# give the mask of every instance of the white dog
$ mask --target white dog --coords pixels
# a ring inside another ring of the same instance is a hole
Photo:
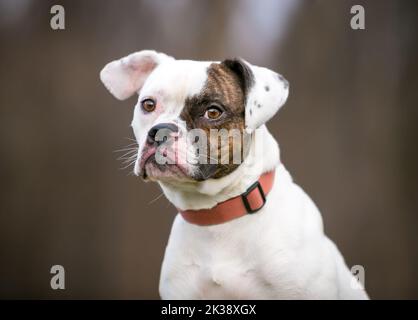
[[[139,99],[135,109],[132,125],[138,144],[138,154],[134,171],[146,180],[158,181],[168,199],[178,210],[167,247],[162,268],[159,289],[163,299],[368,299],[367,294],[351,274],[335,244],[324,235],[320,212],[306,193],[296,185],[280,160],[279,146],[264,125],[287,100],[289,83],[280,75],[268,69],[254,66],[241,59],[226,60],[222,62],[202,62],[176,59],[161,53],[145,50],[111,62],[105,66],[100,75],[104,84],[115,97],[122,100],[138,93]],[[250,137],[247,150],[241,153],[243,160],[239,163],[230,161],[237,152],[222,152],[229,147],[235,150],[229,137],[228,144],[218,147],[218,136],[208,138],[209,148],[220,151],[215,157],[199,151],[193,143],[180,144],[194,128],[209,133],[216,129],[241,132],[243,137]],[[177,158],[173,163],[160,163],[157,158],[158,148],[164,146],[167,159]],[[162,130],[175,147],[166,148],[167,139],[158,138]],[[188,161],[205,159],[209,161]]]

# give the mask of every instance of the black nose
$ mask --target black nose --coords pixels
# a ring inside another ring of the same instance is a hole
[[[172,123],[161,123],[154,126],[149,130],[147,138],[147,143],[151,145],[155,144],[158,146],[169,139],[172,133],[178,133],[178,126]],[[158,138],[156,142],[156,139],[157,134],[158,132]]]

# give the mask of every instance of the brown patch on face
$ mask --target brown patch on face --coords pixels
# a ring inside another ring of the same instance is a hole
[[[234,129],[240,132],[241,136],[241,162],[245,156],[242,152],[244,142],[248,142],[250,139],[244,139],[245,131],[245,113],[246,95],[252,80],[252,76],[251,72],[241,60],[227,60],[221,63],[212,63],[207,70],[208,77],[205,85],[201,93],[186,100],[184,108],[180,116],[186,123],[188,130],[199,128],[206,132],[208,139],[208,144],[207,149],[208,153],[211,148],[218,148],[218,164],[210,164],[211,152],[207,157],[207,164],[199,164],[200,173],[195,180],[205,180],[209,178],[220,178],[227,175],[237,168],[239,164],[233,164],[234,152],[234,137],[230,135],[228,141],[229,146],[218,143],[218,137],[215,135],[210,135],[210,130],[215,129],[219,130],[223,129],[230,130]],[[204,117],[206,110],[215,105],[223,111],[222,115],[219,119],[211,120]],[[230,153],[225,152],[227,147]],[[222,155],[223,158],[227,157],[230,159],[221,159]],[[226,160],[227,164],[222,164]]]

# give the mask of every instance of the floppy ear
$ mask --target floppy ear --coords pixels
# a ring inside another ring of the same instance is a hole
[[[175,59],[162,53],[158,53],[152,50],[145,50],[133,53],[127,56],[109,63],[100,71],[100,78],[106,87],[118,100],[123,100],[128,98],[141,89],[147,78],[154,69],[161,63],[168,60],[172,60]]]
[[[283,106],[287,99],[289,91],[289,85],[287,80],[280,75],[266,68],[254,66],[242,59],[238,59],[226,60],[222,62],[238,75],[246,98],[245,117],[245,126],[249,131],[253,131],[273,117],[282,105]]]

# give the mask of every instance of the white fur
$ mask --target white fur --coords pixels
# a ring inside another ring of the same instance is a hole
[[[133,53],[123,58],[108,63],[102,70],[100,74],[100,78],[108,90],[119,100],[123,100],[128,98],[140,90],[150,73],[160,64],[165,61],[173,60],[173,58],[162,53],[158,53],[152,50],[145,50]]]
[[[267,199],[267,203],[259,212],[219,225],[204,227],[189,224],[179,214],[175,219],[168,243],[161,272],[160,287],[161,298],[167,299],[368,299],[365,290],[351,287],[352,276],[336,246],[324,235],[321,216],[316,206],[304,191],[294,183],[280,160],[279,146],[264,125],[286,101],[288,89],[277,75],[270,70],[249,65],[255,76],[255,85],[249,93],[245,120],[247,127],[255,137],[251,144],[250,153],[243,163],[232,173],[220,179],[211,179],[201,182],[159,182],[168,200],[181,209],[192,209],[211,208],[220,202],[243,193],[262,173],[276,169],[275,183]],[[178,60],[147,51],[147,64],[153,66],[151,71],[134,63],[135,76],[122,60],[104,68],[101,78],[109,90],[117,97],[122,98],[139,90],[139,100],[149,95],[157,96],[162,107],[153,113],[143,114],[136,105],[132,125],[141,150],[148,130],[157,123],[174,121],[181,124],[178,118],[186,98],[200,92],[206,80],[206,70],[210,62],[201,62]],[[140,60],[145,55],[140,52],[134,55]],[[254,101],[263,105],[260,109]],[[270,90],[264,90],[267,84]]]
[[[162,185],[165,194],[172,203],[181,208],[194,208],[211,207],[216,203],[240,194],[261,174],[276,166],[275,184],[269,195],[265,207],[255,214],[246,216],[220,225],[205,227],[189,224],[179,214],[175,219],[167,247],[161,272],[160,285],[160,294],[163,299],[368,299],[365,290],[351,287],[352,276],[336,246],[324,235],[321,216],[316,206],[304,191],[294,183],[283,164],[279,164],[279,149],[274,139],[263,125],[260,129],[264,150],[263,157],[258,157],[258,166],[247,160],[232,174],[221,179],[218,185],[212,181],[201,182],[196,190],[183,190],[174,186]]]
[[[176,60],[173,62],[159,64],[149,76],[143,87],[139,93],[138,102],[135,107],[134,116],[131,124],[139,146],[139,155],[145,143],[147,133],[151,127],[159,123],[174,122],[183,130],[185,130],[185,126],[182,120],[178,119],[185,102],[186,98],[199,93],[202,89],[207,78],[206,70],[211,62],[199,62],[187,60]],[[157,111],[144,115],[140,108],[140,102],[143,98],[150,96],[157,96]],[[134,171],[137,175],[139,171],[138,165],[139,160],[138,156]],[[196,168],[188,165],[188,173],[192,173]],[[193,147],[187,144],[188,149]],[[185,134],[181,139],[185,139]],[[187,152],[193,153],[191,150]]]
[[[246,107],[246,127],[250,132],[256,129],[260,126],[265,123],[275,115],[279,108],[283,106],[287,99],[289,91],[289,89],[287,81],[282,81],[277,73],[265,68],[254,66],[246,62],[248,64],[254,75],[256,80],[254,85],[251,89],[248,96]]]

